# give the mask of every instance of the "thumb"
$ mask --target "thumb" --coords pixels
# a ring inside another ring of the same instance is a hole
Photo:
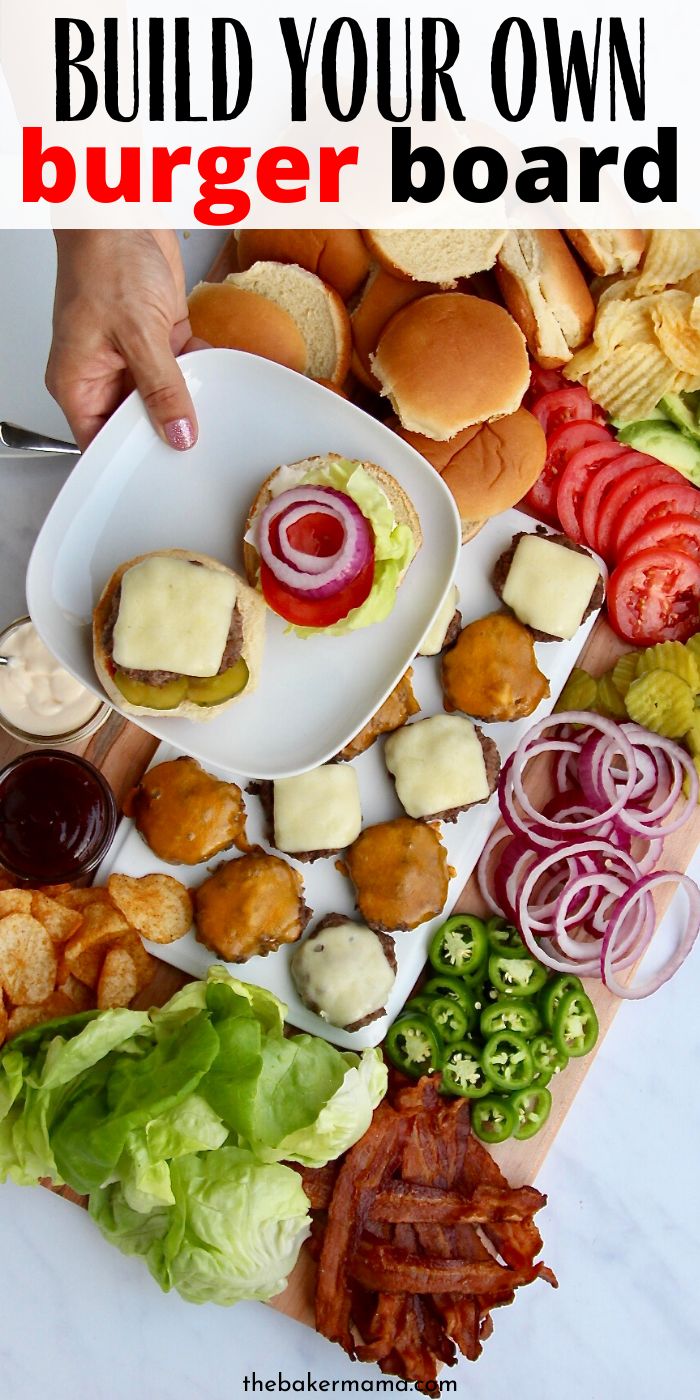
[[[181,371],[164,330],[161,337],[152,332],[139,338],[138,344],[123,346],[123,352],[136,387],[142,398],[154,427],[161,438],[171,447],[181,451],[191,448],[197,440],[198,428],[194,406]]]

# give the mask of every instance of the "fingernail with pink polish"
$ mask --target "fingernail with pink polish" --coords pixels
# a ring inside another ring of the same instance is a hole
[[[164,426],[164,433],[170,446],[181,451],[187,450],[194,445],[196,438],[194,427],[192,421],[186,417],[168,422]]]

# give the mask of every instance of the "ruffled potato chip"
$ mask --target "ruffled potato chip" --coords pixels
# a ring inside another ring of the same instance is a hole
[[[95,999],[90,988],[71,973],[66,973],[62,978],[61,974],[62,970],[60,964],[57,976],[57,990],[69,999],[73,1005],[75,1011],[80,1011],[91,1009],[95,1006]]]
[[[669,392],[676,372],[667,357],[655,344],[640,344],[617,349],[589,374],[587,387],[592,399],[603,407],[614,418],[630,421],[644,418],[653,410],[663,395]]]
[[[700,270],[700,229],[660,229],[652,231],[638,284],[639,293],[661,288],[677,283]]]
[[[57,958],[53,943],[43,926],[33,916],[23,913],[12,913],[0,919],[0,983],[13,1004],[37,1005],[45,1000],[54,990],[57,968]]]
[[[689,375],[696,375],[700,373],[700,332],[694,329],[690,323],[693,301],[686,293],[678,292],[664,295],[652,310],[651,317],[655,335],[660,348],[677,370]]]

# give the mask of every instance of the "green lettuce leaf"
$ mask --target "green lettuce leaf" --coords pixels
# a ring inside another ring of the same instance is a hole
[[[242,1144],[256,1150],[261,1146],[276,1147],[287,1136],[314,1123],[323,1108],[342,1083],[346,1068],[344,1058],[338,1050],[319,1038],[309,1035],[299,1035],[289,1038],[268,1036],[262,1038],[259,1054],[246,1060],[235,1049],[232,1035],[224,1055],[215,1096],[210,1098],[209,1076],[203,1081],[201,1091]]]
[[[343,459],[336,461],[329,461],[310,469],[303,478],[303,484],[333,487],[348,494],[356,503],[373,528],[375,540],[375,571],[373,585],[367,600],[339,622],[323,629],[296,627],[291,628],[300,637],[314,636],[319,630],[331,635],[342,635],[385,619],[392,612],[400,579],[415,555],[416,543],[410,526],[396,521],[393,508],[377,481],[358,462]]]
[[[77,1099],[68,1106],[52,1134],[52,1143],[58,1169],[65,1181],[78,1191],[87,1193],[110,1178],[122,1152],[129,1132],[172,1108],[193,1093],[218,1053],[219,1039],[206,1011],[196,1013],[181,1025],[176,1025],[141,1059],[117,1055],[104,1062],[108,1071],[103,1083],[100,1075],[82,1082]]]
[[[140,1255],[145,1256],[155,1278],[162,1267],[162,1241],[168,1230],[170,1215],[169,1209],[163,1206],[146,1214],[134,1211],[126,1202],[121,1183],[114,1183],[91,1193],[89,1200],[89,1213],[107,1240],[128,1255]],[[153,1261],[148,1257],[153,1253]]]
[[[385,1095],[387,1086],[387,1071],[379,1049],[366,1049],[359,1057],[350,1052],[343,1055],[347,1067],[342,1083],[311,1124],[288,1134],[273,1149],[263,1143],[256,1142],[256,1152],[264,1161],[278,1160],[295,1161],[310,1167],[320,1167],[339,1156],[356,1143],[369,1127],[374,1109]]]

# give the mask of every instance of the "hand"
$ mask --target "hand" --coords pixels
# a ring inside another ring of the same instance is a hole
[[[53,339],[46,372],[46,385],[65,413],[79,448],[83,451],[122,400],[135,385],[141,395],[157,433],[170,446],[182,451],[195,444],[198,429],[193,404],[175,356],[186,350],[199,348],[205,343],[192,337],[188,314],[183,265],[174,231],[118,230],[73,230],[57,232],[58,265],[53,322]]]

